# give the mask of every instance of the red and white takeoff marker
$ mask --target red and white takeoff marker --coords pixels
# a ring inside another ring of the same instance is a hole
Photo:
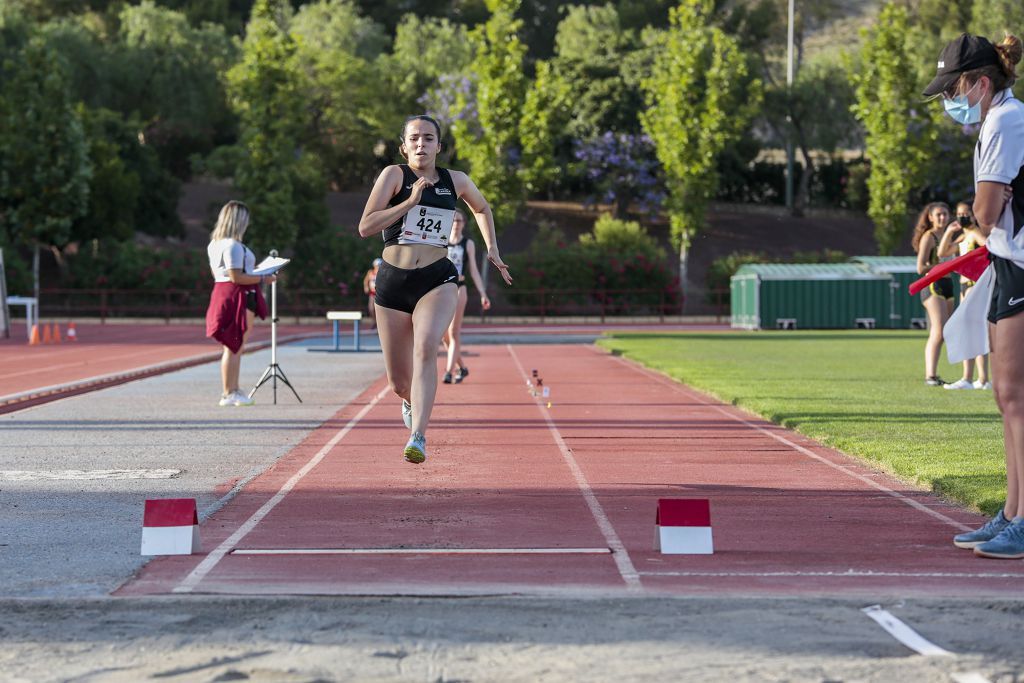
[[[713,554],[713,544],[709,501],[705,499],[658,499],[654,548],[664,554]]]
[[[141,555],[188,555],[200,551],[200,539],[196,503],[196,499],[147,499],[145,503],[141,549]]]

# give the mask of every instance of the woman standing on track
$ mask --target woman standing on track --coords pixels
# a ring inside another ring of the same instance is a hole
[[[912,238],[912,246],[917,254],[917,272],[922,275],[940,263],[941,256],[952,249],[952,241],[955,235],[955,223],[951,224],[949,208],[944,202],[934,202],[927,205],[919,215]],[[925,384],[932,386],[942,386],[946,383],[937,376],[937,365],[943,342],[943,328],[953,309],[954,294],[952,278],[945,277],[938,280],[921,292],[922,303],[928,315],[929,334],[925,349]]]
[[[384,247],[375,300],[377,323],[390,387],[402,400],[402,418],[412,433],[403,453],[407,461],[421,464],[427,455],[425,434],[436,395],[437,373],[436,353],[443,333],[456,313],[458,273],[446,253],[454,221],[457,200],[461,198],[472,210],[487,247],[487,257],[509,285],[512,281],[498,250],[492,213],[486,200],[466,174],[435,166],[442,133],[438,122],[422,114],[407,119],[402,131],[400,151],[409,163],[386,167],[375,182],[358,227],[362,237],[383,233]]]
[[[469,373],[468,367],[464,364],[461,354],[461,331],[464,314],[468,299],[468,291],[465,274],[467,266],[474,284],[481,296],[481,304],[484,310],[489,310],[490,304],[476,262],[475,243],[465,232],[466,218],[462,210],[456,209],[452,232],[448,248],[448,258],[455,266],[459,274],[458,283],[458,298],[454,317],[445,335],[445,342],[447,346],[447,361],[446,370],[443,380],[447,385],[453,382],[452,372],[457,364],[459,370],[453,381],[460,383]]]
[[[224,346],[221,363],[221,371],[223,391],[219,406],[251,406],[255,401],[239,390],[240,357],[257,314],[263,320],[267,315],[267,305],[259,285],[277,280],[275,275],[261,276],[249,274],[255,267],[255,255],[242,241],[250,221],[250,212],[244,203],[230,200],[221,210],[208,247],[208,256],[215,283],[206,315],[207,336],[216,339]]]
[[[960,125],[982,124],[974,158],[975,201],[972,207],[981,232],[986,237],[991,263],[979,280],[975,291],[961,306],[949,331],[951,339],[972,339],[963,349],[964,355],[974,355],[978,346],[971,323],[983,319],[975,314],[978,305],[988,308],[988,339],[991,350],[995,399],[1002,415],[1007,472],[1007,499],[1002,510],[980,529],[954,537],[957,547],[972,548],[978,556],[1007,559],[1024,558],[1024,356],[1020,352],[1024,345],[1024,301],[1024,174],[1024,104],[1015,98],[1010,88],[1016,80],[1016,66],[1022,58],[1022,42],[1010,34],[997,46],[984,38],[963,33],[944,48],[938,62],[938,74],[923,93],[928,97],[943,96],[946,112]]]
[[[959,202],[956,207],[956,221],[962,233],[954,242],[958,249],[959,255],[963,256],[980,247],[985,245],[985,237],[981,233],[974,219],[970,204],[966,202]],[[960,380],[944,386],[945,389],[955,390],[968,389],[991,389],[991,384],[988,379],[989,373],[988,355],[984,354],[975,358],[963,360],[963,376]],[[962,302],[972,292],[975,282],[964,275],[960,275],[960,293]],[[976,366],[978,371],[978,381],[972,380]]]

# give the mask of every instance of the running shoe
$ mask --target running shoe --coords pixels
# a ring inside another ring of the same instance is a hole
[[[425,437],[422,433],[414,432],[410,438],[404,450],[405,459],[410,462],[416,464],[423,463],[426,457]]]
[[[974,383],[966,379],[960,379],[955,382],[943,385],[943,388],[949,390],[963,390],[974,389],[975,387]]]
[[[253,406],[255,402],[254,399],[249,397],[245,394],[237,390],[234,394],[234,400],[232,405],[239,407]]]
[[[973,383],[973,388],[981,390],[991,390],[992,386],[991,382],[986,381],[984,383],[979,380]]]
[[[1024,517],[1015,517],[996,537],[975,547],[974,552],[977,556],[996,559],[1024,559]]]
[[[455,382],[459,383],[465,379],[469,374],[468,367],[460,366],[458,374],[456,375]]]
[[[995,516],[979,529],[954,536],[953,542],[956,547],[970,549],[995,538],[1010,522],[1004,515],[1001,509]]]
[[[446,372],[443,377],[443,383],[448,384],[452,384],[452,373],[450,372]]]
[[[937,376],[927,377],[924,383],[929,386],[943,386],[947,384],[944,380]]]
[[[234,400],[235,396],[233,392],[222,396],[218,404],[221,407],[228,407],[234,405]]]
[[[407,429],[411,429],[412,425],[412,408],[411,403],[403,399],[401,412],[403,421]]]

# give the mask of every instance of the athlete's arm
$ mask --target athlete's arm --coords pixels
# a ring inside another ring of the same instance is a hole
[[[946,258],[957,253],[957,246],[963,238],[962,230],[959,226],[958,222],[954,221],[947,226],[944,232],[937,249],[937,254],[939,258]],[[961,233],[957,239],[957,233]]]
[[[996,225],[1001,215],[1006,202],[1012,197],[1012,190],[1009,185],[997,182],[987,181],[980,181],[977,185],[976,197],[973,203],[973,211],[980,231],[983,236],[987,237]]]
[[[466,174],[458,171],[450,171],[458,195],[469,207],[473,213],[480,230],[487,249],[488,260],[498,269],[506,283],[511,285],[512,279],[509,274],[507,265],[501,260],[498,249],[493,216],[491,209],[480,191]]]
[[[481,304],[484,310],[490,309],[490,301],[487,296],[479,270],[476,263],[475,244],[471,239],[466,242],[466,252],[468,263],[470,276],[481,297]]]
[[[929,263],[929,256],[934,240],[934,235],[930,232],[923,235],[918,247],[917,262],[917,272],[922,275],[926,274],[931,267]]]
[[[375,235],[397,221],[419,203],[423,190],[433,184],[423,178],[419,178],[412,187],[410,197],[405,201],[393,207],[388,207],[389,202],[400,190],[404,175],[398,166],[392,165],[385,168],[377,179],[369,197],[359,224],[359,234],[364,237]]]

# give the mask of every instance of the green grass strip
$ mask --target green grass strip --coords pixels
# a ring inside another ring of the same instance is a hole
[[[598,341],[599,345],[662,372],[686,384],[868,462],[904,480],[924,487],[991,515],[1003,504],[1006,483],[1001,421],[991,391],[972,390],[952,391],[923,385],[923,354],[925,334],[917,331],[768,331],[749,333],[618,334]],[[939,372],[948,382],[960,378],[961,366],[948,366],[943,355]]]

